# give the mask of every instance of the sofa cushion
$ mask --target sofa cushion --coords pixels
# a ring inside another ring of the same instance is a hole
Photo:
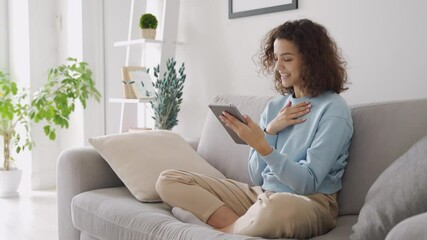
[[[427,222],[427,213],[423,213],[409,218],[401,222],[392,229],[389,233],[386,238],[386,240],[392,240],[413,239],[425,239],[427,235],[427,228],[426,230]]]
[[[354,132],[351,145],[349,151],[348,165],[343,177],[343,187],[338,197],[338,201],[340,208],[340,215],[354,214],[358,214],[364,203],[365,196],[373,182],[387,167],[427,133],[427,99],[410,100],[395,102],[373,104],[356,106],[352,107],[352,116],[354,124]]]
[[[361,210],[358,221],[353,228],[354,233],[350,236],[352,240],[367,240],[384,239],[389,231],[397,224],[401,221],[407,218],[427,211],[427,135],[426,135],[384,171],[377,179],[369,190],[364,205]]]
[[[311,239],[313,240],[340,240],[347,239],[351,232],[352,227],[357,221],[358,216],[356,215],[346,215],[348,216],[343,216],[339,217],[336,225],[334,229],[331,230],[331,231],[324,235],[318,236]]]
[[[125,187],[120,187],[116,188],[108,188],[85,192],[78,195],[73,198],[71,207],[73,224],[76,228],[82,232],[82,236],[106,240],[130,240],[159,239],[216,240],[247,240],[262,239],[262,238],[243,236],[225,234],[218,231],[197,225],[183,223],[172,216],[168,207],[162,203],[142,203],[137,201]],[[344,216],[339,218],[336,227],[327,234],[312,239],[314,240],[338,240],[345,239],[349,235],[351,227],[357,220],[357,216]]]
[[[242,182],[253,185],[249,177],[248,168],[249,146],[245,145],[236,144],[229,135],[218,120],[209,110],[201,136],[199,145],[197,150],[199,154],[213,166],[222,172],[227,177]],[[263,97],[247,96],[241,96],[221,95],[214,98],[211,103],[214,104],[232,104],[236,106],[242,114],[245,114],[251,117],[255,122],[259,122],[260,116],[266,105],[272,97],[270,96]]]
[[[137,201],[125,187],[94,190],[82,193],[74,197],[72,201],[72,218],[74,226],[79,230],[92,237],[104,240],[122,240],[167,239],[179,239],[198,240],[202,239],[211,240],[217,239],[221,240],[234,239],[239,240],[254,239],[258,238],[225,234],[206,227],[181,222],[172,215],[169,208],[162,203],[142,203]]]
[[[160,198],[155,188],[155,185],[159,175],[162,171],[169,169],[180,169],[208,175],[219,178],[226,178],[220,172],[211,166],[197,154],[197,153],[184,139],[177,134],[170,131],[158,130],[160,131],[144,131],[110,135],[92,138],[89,141],[92,145],[108,163],[114,171],[134,196],[139,200],[145,202],[151,202],[160,201]]]

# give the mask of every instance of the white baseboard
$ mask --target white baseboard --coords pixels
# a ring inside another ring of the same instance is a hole
[[[31,190],[38,190],[55,188],[56,186],[56,169],[51,169],[53,170],[44,170],[41,172],[33,172],[31,176]]]

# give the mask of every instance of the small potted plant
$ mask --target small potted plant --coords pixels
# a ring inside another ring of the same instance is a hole
[[[155,39],[156,35],[156,30],[158,25],[158,21],[156,17],[153,15],[149,13],[146,13],[141,16],[139,25],[142,31],[142,38],[149,39]]]
[[[0,197],[17,196],[17,189],[19,185],[22,171],[12,164],[14,159],[11,155],[12,148],[18,153],[26,149],[31,150],[34,145],[30,133],[30,121],[37,122],[44,121],[45,125],[43,129],[45,134],[50,140],[54,140],[56,137],[55,127],[68,128],[69,124],[69,116],[74,111],[76,100],[79,100],[85,109],[87,100],[92,97],[99,101],[101,95],[95,87],[95,84],[92,78],[92,73],[85,62],[77,62],[77,60],[72,58],[67,58],[68,64],[57,67],[49,70],[47,83],[38,91],[34,93],[32,99],[29,99],[30,95],[28,90],[24,89],[19,89],[16,82],[10,80],[7,75],[0,71],[0,136],[3,138],[1,143],[3,146],[3,164],[0,168]]]
[[[184,74],[185,69],[184,62],[179,69],[178,75],[175,68],[176,62],[173,58],[167,60],[167,70],[164,72],[163,77],[160,77],[160,70],[159,65],[154,68],[154,75],[157,79],[154,85],[156,91],[154,95],[154,100],[150,102],[154,113],[153,119],[155,120],[155,129],[163,129],[170,130],[179,123],[177,117],[180,110],[180,104],[182,103],[182,99],[184,84],[186,77],[185,72]]]

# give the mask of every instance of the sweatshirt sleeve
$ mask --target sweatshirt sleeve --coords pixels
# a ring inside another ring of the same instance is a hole
[[[273,174],[283,183],[294,189],[297,193],[306,195],[315,193],[325,178],[331,170],[333,165],[342,154],[347,154],[347,150],[343,152],[348,145],[352,134],[352,128],[344,117],[329,117],[322,119],[315,134],[313,141],[307,151],[306,159],[302,159],[297,162],[290,161],[285,153],[281,153],[275,149],[269,155],[262,157],[269,166]]]
[[[263,180],[262,173],[266,167],[268,165],[267,164],[263,158],[255,149],[251,148],[250,151],[248,163],[249,177],[250,175],[251,180],[255,185],[260,186],[263,184]],[[267,107],[262,114],[260,120],[259,125],[261,129],[265,129],[268,123],[267,121],[268,105]],[[277,139],[277,135],[270,135],[266,133],[265,134],[265,139],[267,140],[268,144],[274,148],[275,148]]]

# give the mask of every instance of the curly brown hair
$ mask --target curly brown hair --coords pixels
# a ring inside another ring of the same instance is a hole
[[[294,94],[293,87],[286,88],[282,84],[280,74],[274,70],[275,65],[274,48],[274,41],[277,39],[284,39],[292,42],[297,47],[302,59],[301,75],[302,87],[312,98],[324,92],[330,90],[339,93],[348,89],[344,86],[348,81],[347,75],[345,67],[346,63],[342,57],[338,48],[335,42],[329,35],[326,29],[321,25],[313,22],[307,19],[300,19],[302,20],[289,21],[271,30],[265,37],[261,43],[261,47],[259,56],[262,72],[270,74],[274,72],[275,76],[274,82],[277,91],[282,94]]]

